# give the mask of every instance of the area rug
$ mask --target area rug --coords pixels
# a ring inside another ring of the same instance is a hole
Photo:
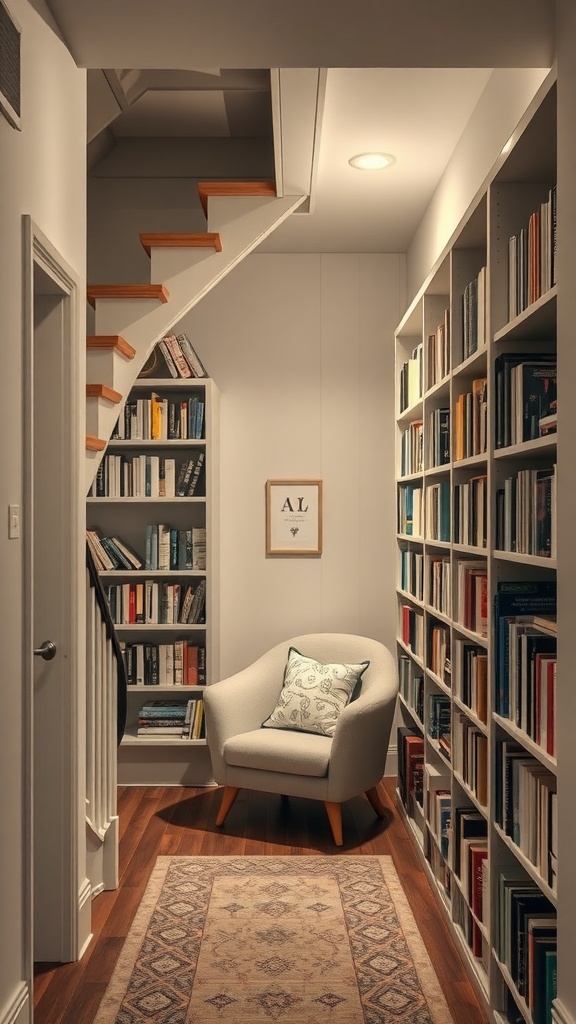
[[[299,856],[279,857],[159,857],[95,1020],[95,1024],[249,1024],[276,1022],[288,1024],[454,1024],[390,856]]]

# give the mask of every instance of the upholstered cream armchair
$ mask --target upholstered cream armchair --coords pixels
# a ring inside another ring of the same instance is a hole
[[[246,669],[207,687],[204,695],[207,739],[216,783],[225,786],[216,824],[222,825],[241,787],[324,801],[335,843],[343,845],[341,803],[364,792],[378,816],[385,813],[376,788],[384,773],[398,686],[395,658],[385,646],[373,639],[350,634],[324,633],[296,636],[272,648]]]

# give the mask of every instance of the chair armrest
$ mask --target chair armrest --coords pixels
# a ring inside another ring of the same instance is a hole
[[[398,689],[396,665],[390,653],[389,660],[375,685],[371,685],[343,710],[337,722],[332,745],[329,773],[329,799],[340,802],[358,793],[372,788],[383,777]]]
[[[206,734],[216,780],[223,776],[218,771],[219,766],[223,767],[223,755],[224,745],[229,737],[259,728],[275,707],[282,685],[288,646],[281,644],[269,651],[248,667],[222,680],[207,686],[204,695],[206,719]]]

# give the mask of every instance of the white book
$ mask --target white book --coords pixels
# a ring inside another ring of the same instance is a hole
[[[159,482],[160,472],[160,460],[159,456],[153,455],[150,458],[150,495],[153,499],[159,496],[160,488]]]
[[[194,527],[192,530],[192,568],[196,570],[206,570],[206,529],[203,527]]]
[[[158,524],[158,570],[163,571],[170,571],[170,527],[165,524]]]
[[[176,479],[175,464],[175,459],[166,457],[164,465],[164,494],[166,498],[174,498],[175,496]]]

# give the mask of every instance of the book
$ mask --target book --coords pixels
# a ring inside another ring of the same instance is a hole
[[[181,378],[188,378],[192,377],[192,371],[183,353],[176,336],[172,334],[165,335],[163,339],[171,355],[175,365]]]
[[[171,353],[164,339],[161,339],[158,343],[158,347],[163,357],[171,377],[176,378],[179,376],[178,369]]]
[[[184,332],[176,336],[177,341],[194,377],[198,378],[207,377],[208,375],[198,355],[192,345],[188,337]]]

